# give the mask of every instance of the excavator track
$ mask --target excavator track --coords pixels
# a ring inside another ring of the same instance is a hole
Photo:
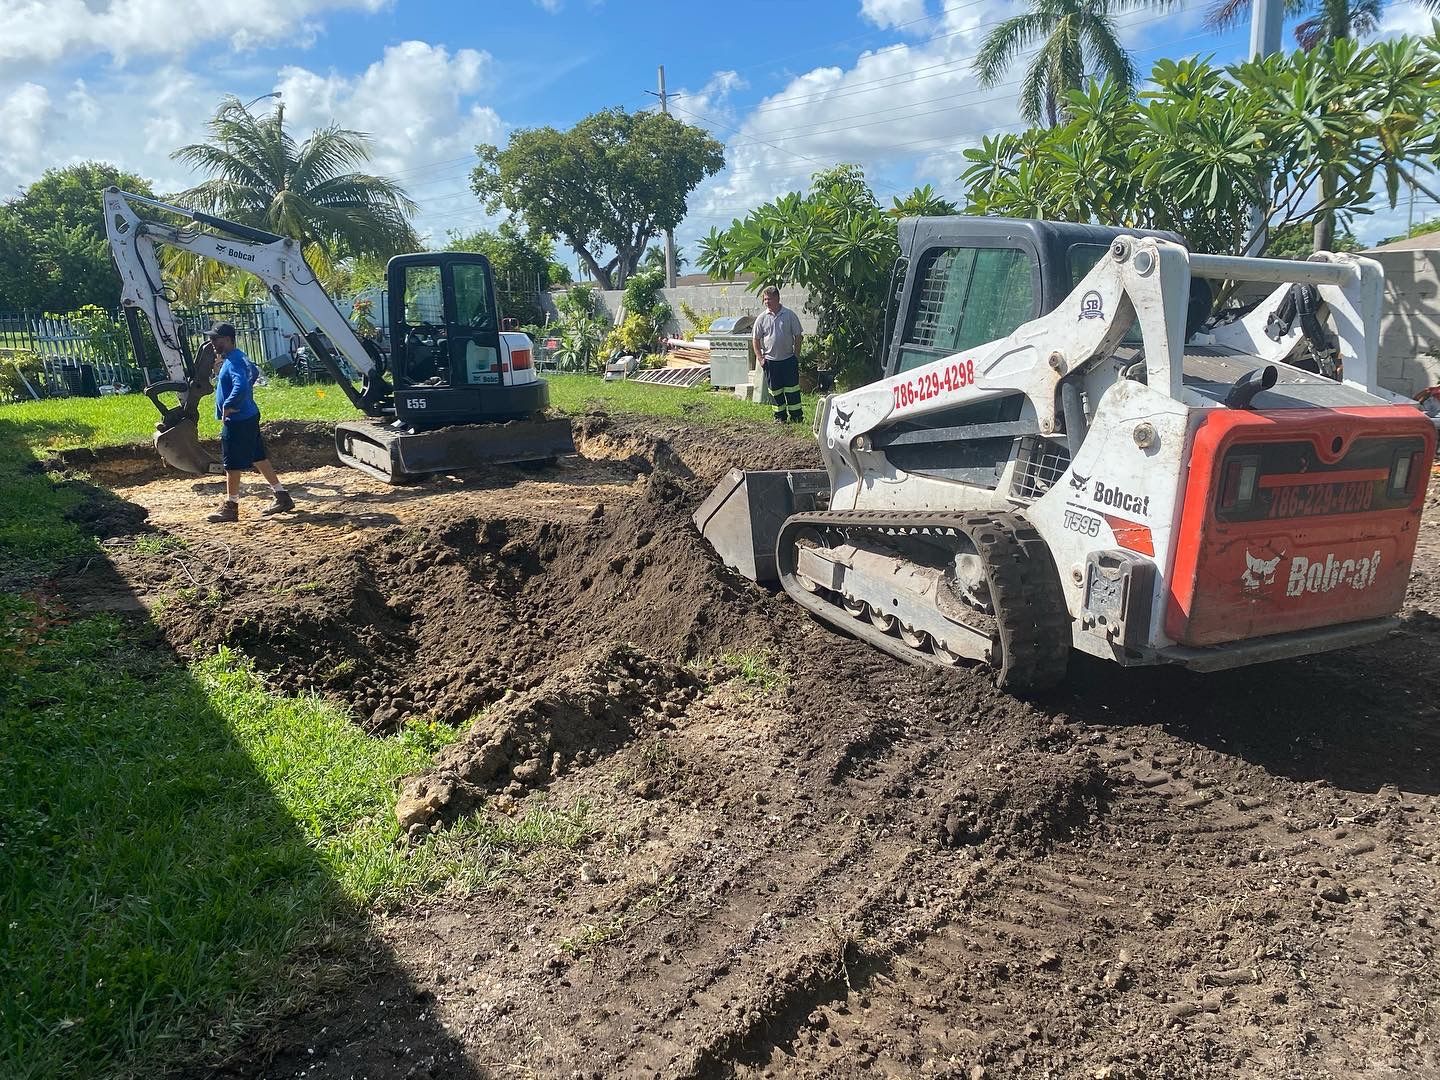
[[[963,658],[980,660],[994,669],[999,687],[1013,693],[1038,692],[1061,682],[1066,674],[1072,636],[1061,584],[1049,551],[1039,534],[1020,513],[955,513],[862,511],[805,512],[787,518],[776,543],[781,583],[789,595],[812,614],[893,656],[916,665],[950,666]],[[978,556],[989,610],[966,604],[947,587],[936,589],[936,615],[945,619],[948,647],[941,647],[937,638],[903,625],[872,602],[867,619],[864,601],[799,574],[798,565],[804,545],[893,553],[904,545],[922,545],[931,552]]]

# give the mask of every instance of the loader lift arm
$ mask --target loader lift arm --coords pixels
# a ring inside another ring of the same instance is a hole
[[[308,344],[355,408],[373,418],[394,414],[393,393],[385,378],[383,359],[377,349],[361,340],[320,284],[295,240],[111,187],[104,193],[105,226],[112,254],[122,281],[122,303],[132,347],[141,370],[147,370],[145,341],[139,325],[141,315],[149,322],[168,379],[145,387],[145,392],[160,413],[154,442],[164,461],[185,472],[214,472],[214,463],[198,444],[198,401],[212,391],[208,344],[192,356],[185,330],[173,311],[171,298],[163,284],[157,248],[165,246],[251,273],[261,280],[277,304],[305,334]],[[189,220],[193,225],[175,226],[139,217],[137,203]],[[339,365],[336,353],[363,377],[358,389]],[[159,397],[174,392],[178,403],[168,407]]]

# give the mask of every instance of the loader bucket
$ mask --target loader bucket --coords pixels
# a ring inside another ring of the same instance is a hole
[[[454,472],[507,463],[548,462],[575,451],[570,422],[564,419],[548,420],[522,420],[503,423],[453,425],[430,431],[411,432],[377,420],[349,421],[336,426],[336,451],[341,462],[394,485],[404,483],[430,474]]]
[[[744,576],[763,585],[779,585],[779,575],[776,560],[776,543],[784,521],[794,513],[818,509],[821,501],[828,503],[829,481],[826,470],[782,470],[748,471],[733,468],[692,515],[697,529],[725,563]]]
[[[157,430],[154,436],[154,445],[161,458],[171,467],[184,472],[203,475],[222,472],[221,464],[199,444],[198,421],[193,419],[182,419],[166,428]]]

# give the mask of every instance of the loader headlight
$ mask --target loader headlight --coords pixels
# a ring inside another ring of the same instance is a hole
[[[1414,493],[1421,470],[1420,454],[1416,452],[1411,453],[1401,452],[1394,458],[1390,472],[1388,489],[1391,496],[1410,495]]]
[[[1229,462],[1226,468],[1221,494],[1221,509],[1231,509],[1249,504],[1255,497],[1258,482],[1259,468],[1258,460],[1253,458],[1241,458]]]

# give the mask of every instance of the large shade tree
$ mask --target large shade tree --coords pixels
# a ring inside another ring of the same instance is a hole
[[[649,241],[665,230],[677,228],[685,214],[688,197],[697,185],[724,167],[723,145],[703,130],[661,113],[611,108],[588,116],[567,131],[549,127],[517,130],[503,150],[489,144],[476,147],[481,162],[472,173],[472,187],[492,213],[506,207],[534,230],[562,239],[576,253],[603,289],[619,288],[636,269]]]
[[[48,170],[16,198],[0,205],[0,310],[28,309],[39,312],[68,312],[88,304],[112,309],[119,303],[120,281],[109,252],[103,224],[102,198],[105,188],[112,185],[143,195],[154,195],[147,180],[103,162],[86,162]]]
[[[225,99],[207,124],[209,139],[179,148],[171,156],[209,176],[205,180],[175,197],[178,203],[297,240],[322,280],[330,281],[346,256],[388,257],[420,246],[409,220],[417,208],[401,186],[391,179],[357,171],[370,157],[367,134],[330,123],[299,142],[283,126],[283,106],[265,114],[254,114],[233,97]]]
[[[1094,76],[1103,75],[1128,90],[1134,85],[1137,76],[1132,59],[1120,41],[1115,15],[1140,6],[1169,6],[1152,0],[1031,0],[1028,9],[1001,22],[989,32],[976,55],[975,68],[982,86],[989,88],[999,83],[1025,51],[1039,47],[1025,69],[1019,96],[1020,113],[1028,123],[1056,125],[1062,117],[1066,95]]]

